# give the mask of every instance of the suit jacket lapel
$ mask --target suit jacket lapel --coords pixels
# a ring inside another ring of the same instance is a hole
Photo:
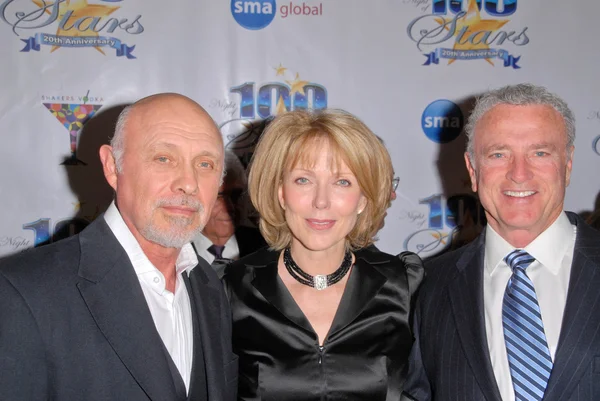
[[[200,351],[194,343],[194,353],[192,375],[190,386],[190,399],[194,399],[192,395],[205,390],[201,388],[196,388],[194,379],[198,364],[204,364],[206,375],[206,380],[208,392],[208,400],[213,401],[223,400],[222,390],[225,386],[223,370],[224,363],[222,354],[221,339],[215,327],[220,327],[220,311],[218,303],[220,298],[218,290],[208,285],[209,280],[202,269],[212,269],[204,260],[199,259],[199,265],[194,268],[189,277],[190,286],[193,294],[190,298],[194,303],[197,321],[197,326],[200,336],[202,347]]]
[[[199,315],[196,298],[196,292],[192,287],[189,276],[187,272],[183,272],[182,276],[187,290],[190,301],[193,332],[193,348],[192,365],[188,396],[187,400],[205,400],[207,396],[205,361],[202,349],[203,349],[198,318]]]
[[[458,273],[448,287],[451,306],[455,319],[457,332],[467,360],[484,396],[489,400],[502,400],[499,391],[491,365],[485,327],[483,293],[484,233],[473,243],[467,245],[464,252],[457,263]]]
[[[577,385],[582,374],[589,369],[591,359],[597,356],[592,350],[600,348],[600,337],[598,333],[600,329],[600,285],[600,234],[583,223],[581,219],[569,214],[572,221],[577,223],[577,237],[575,245],[569,286],[558,345],[553,368],[544,399],[546,401],[556,401],[567,399]]]
[[[99,328],[122,362],[136,381],[151,400],[176,400],[177,396],[167,361],[167,354],[162,341],[156,329],[137,277],[127,255],[101,216],[84,231],[80,234],[81,256],[79,275],[86,280],[78,283],[79,290],[90,312]]]

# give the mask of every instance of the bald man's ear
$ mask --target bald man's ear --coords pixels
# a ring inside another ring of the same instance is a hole
[[[116,163],[113,154],[112,147],[106,144],[101,146],[99,153],[100,159],[103,167],[103,171],[106,179],[109,185],[117,192],[117,180],[118,182]]]

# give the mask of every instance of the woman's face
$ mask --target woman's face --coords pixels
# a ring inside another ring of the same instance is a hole
[[[300,247],[312,251],[343,251],[345,247],[345,238],[355,225],[359,213],[366,207],[366,199],[363,195],[358,184],[358,180],[342,160],[338,164],[330,146],[324,141],[319,141],[311,153],[314,163],[300,163],[284,175],[282,184],[279,188],[278,194],[280,204],[284,210],[287,224],[292,234],[292,248]]]

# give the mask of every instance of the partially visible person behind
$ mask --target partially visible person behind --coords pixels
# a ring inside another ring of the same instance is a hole
[[[470,244],[426,263],[427,280],[420,290],[415,311],[415,344],[411,355],[410,372],[405,390],[410,399],[422,401],[468,400],[473,401],[583,401],[600,400],[600,233],[590,227],[576,214],[564,211],[565,192],[570,180],[574,153],[575,127],[574,115],[564,101],[544,88],[529,84],[518,84],[487,92],[478,100],[466,126],[468,141],[465,159],[473,190],[478,194],[488,222],[484,232]]]
[[[103,145],[99,151],[105,177],[115,192],[115,200],[106,211],[78,235],[0,261],[0,399],[15,401],[53,400],[58,401],[150,401],[232,401],[236,399],[237,357],[232,353],[230,311],[222,284],[208,264],[198,259],[190,243],[207,221],[222,178],[223,164],[223,145],[220,132],[205,110],[189,98],[175,94],[160,94],[145,98],[126,108],[119,117],[111,146]]]
[[[598,209],[590,214],[590,216],[586,219],[586,223],[590,225],[592,227],[596,229],[600,230],[600,209]]]
[[[341,110],[290,111],[275,118],[263,134],[252,159],[249,180],[250,197],[260,216],[260,230],[271,247],[228,265],[224,279],[232,309],[234,333],[233,350],[240,358],[239,398],[245,400],[275,400],[298,401],[331,399],[380,401],[399,399],[405,375],[407,359],[413,340],[410,323],[412,297],[424,274],[419,258],[413,254],[412,263],[405,265],[395,256],[364,247],[369,246],[380,227],[392,196],[393,172],[390,156],[379,140],[359,119]]]
[[[245,170],[238,157],[231,150],[225,150],[225,165],[226,173],[223,184],[219,188],[218,197],[209,219],[202,232],[193,240],[193,244],[199,256],[209,262],[220,278],[224,274],[224,270],[227,263],[250,254],[267,245],[258,229],[241,225],[241,204],[242,196],[247,190],[247,180]]]

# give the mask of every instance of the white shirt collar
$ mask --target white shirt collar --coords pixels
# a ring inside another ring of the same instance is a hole
[[[118,209],[113,201],[107,210],[104,214],[104,218],[109,227],[119,242],[123,247],[131,262],[137,275],[139,276],[145,273],[158,271],[158,269],[152,264],[144,253],[141,247],[125,223]],[[198,265],[198,258],[191,244],[187,243],[182,248],[176,261],[176,273],[179,274],[185,271],[189,274],[194,267]]]
[[[561,262],[573,239],[574,226],[570,222],[564,211],[551,225],[528,245],[523,249],[531,255],[541,264],[550,270],[553,274],[557,274],[561,266]],[[503,260],[506,255],[515,249],[488,224],[486,228],[485,253],[485,264],[488,274],[493,274],[495,270],[500,264],[504,264]]]
[[[213,244],[211,240],[207,238],[204,234],[201,233],[195,237],[193,241],[193,243],[199,253],[203,250],[207,250]]]
[[[236,255],[236,259],[239,254],[239,247],[235,234],[228,239],[228,240],[225,245],[225,249],[228,249],[230,252],[225,253],[228,255]]]
[[[198,254],[202,255],[202,251],[206,251],[214,243],[202,233],[194,238],[193,243],[197,250]],[[239,246],[235,235],[234,233],[227,241],[224,245],[224,252],[223,257],[229,257],[225,255],[239,255]]]
[[[496,269],[503,261],[504,257],[515,248],[511,245],[492,228],[490,224],[487,224],[486,228],[485,247],[485,262],[484,264],[488,274],[492,275]]]

